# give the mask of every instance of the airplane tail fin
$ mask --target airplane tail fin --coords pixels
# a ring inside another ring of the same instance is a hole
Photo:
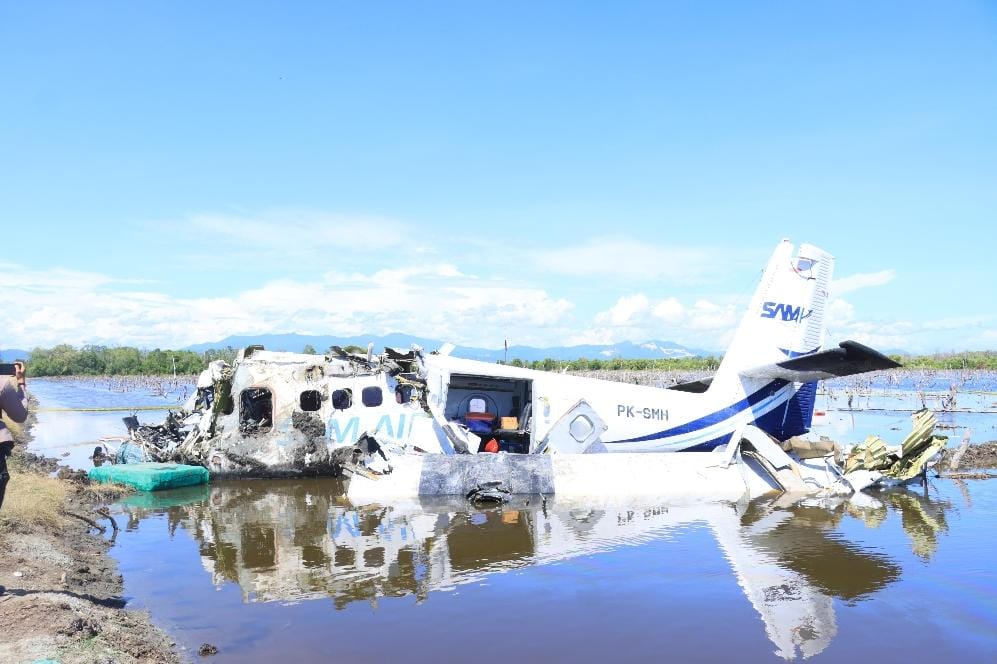
[[[716,374],[714,385],[726,376],[741,375],[753,368],[815,353],[820,349],[823,341],[825,313],[834,260],[830,254],[812,245],[802,244],[794,255],[794,245],[785,239],[778,245],[768,263],[758,287]]]
[[[794,247],[787,239],[778,245],[768,263],[759,285],[711,384],[710,390],[743,389],[746,394],[756,394],[765,389],[781,389],[791,383],[798,384],[787,396],[787,400],[756,420],[757,425],[780,440],[809,431],[815,404],[817,381],[811,380],[802,385],[792,378],[763,376],[756,372],[759,368],[775,366],[792,358],[808,357],[819,354],[824,335],[824,322],[833,267],[833,256],[813,245],[802,244],[794,255]]]
[[[736,387],[751,395],[796,384],[786,401],[756,420],[756,424],[780,440],[807,432],[811,424],[818,380],[901,366],[888,357],[853,341],[842,342],[838,347],[822,351],[825,317],[834,258],[814,245],[802,244],[794,255],[794,245],[784,240],[775,250],[766,268],[761,281],[709,388],[720,391]]]

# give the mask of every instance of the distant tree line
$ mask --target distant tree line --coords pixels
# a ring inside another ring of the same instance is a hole
[[[716,370],[720,362],[720,358],[710,357],[690,357],[686,358],[634,359],[615,358],[605,359],[591,359],[557,360],[548,358],[529,362],[518,359],[510,360],[507,364],[511,366],[547,371],[625,370],[634,371],[644,370],[679,371],[702,370]]]
[[[34,348],[28,361],[28,372],[30,376],[113,375],[184,375],[198,374],[213,360],[221,359],[232,363],[237,350],[230,348],[209,350],[202,353],[184,350],[142,350],[132,347],[110,347],[94,345],[87,345],[77,348],[67,344],[61,344],[49,349]]]
[[[621,358],[560,360],[547,359],[528,362],[517,359],[509,360],[508,365],[546,371],[624,370],[633,371],[649,370],[660,371],[716,371],[722,358],[711,357],[702,357],[646,359],[625,359]],[[969,352],[916,356],[892,355],[890,357],[908,369],[953,370],[997,370],[997,351],[975,351]]]
[[[237,352],[235,348],[210,349],[203,352],[164,349],[144,350],[129,346],[112,347],[97,345],[85,345],[79,348],[66,344],[61,344],[51,348],[34,348],[28,360],[28,376],[42,377],[51,376],[123,375],[179,375],[199,374],[211,361],[222,360],[230,364],[234,362]],[[366,349],[359,346],[347,346],[343,350],[353,353],[366,353]],[[318,354],[314,346],[308,345],[302,351],[307,354]],[[331,346],[326,352],[333,353]]]
[[[891,358],[903,364],[906,369],[959,370],[997,370],[997,351],[972,351],[957,353],[941,353],[929,355],[909,356],[891,355]]]
[[[190,375],[199,373],[213,360],[223,360],[231,364],[235,358],[237,350],[233,348],[211,349],[201,353],[185,350],[142,350],[132,347],[114,347],[87,345],[77,348],[66,343],[49,349],[39,348],[32,350],[29,362],[29,376],[121,375]],[[721,362],[719,357],[689,357],[669,359],[627,359],[621,358],[558,360],[549,358],[535,361],[511,360],[508,365],[546,371],[648,370],[661,371],[715,371]],[[997,351],[971,352],[917,356],[890,356],[909,369],[949,370],[997,370]],[[367,350],[358,346],[347,346],[344,351],[364,354]],[[305,353],[316,354],[314,347],[305,347]]]

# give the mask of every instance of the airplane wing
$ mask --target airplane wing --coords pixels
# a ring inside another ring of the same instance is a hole
[[[851,375],[873,371],[896,368],[903,366],[883,354],[855,341],[843,341],[835,348],[770,364],[742,370],[737,373],[744,377],[774,379],[780,379],[796,382],[807,382]]]

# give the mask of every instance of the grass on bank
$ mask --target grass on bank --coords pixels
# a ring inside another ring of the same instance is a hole
[[[68,481],[22,468],[17,464],[11,464],[11,478],[7,486],[6,496],[0,512],[0,533],[37,527],[58,528],[65,524],[67,500],[71,494],[75,494],[74,503],[78,501],[85,505],[99,505],[113,502],[134,492],[133,488],[118,484],[86,484],[81,487]]]
[[[50,477],[48,473],[26,466],[17,453],[26,444],[25,425],[14,422],[4,415],[3,421],[15,439],[15,456],[8,458],[8,468],[11,476],[0,513],[0,533],[18,529],[29,529],[33,527],[58,528],[64,525],[67,500],[73,493],[85,503],[98,504],[111,502],[134,491],[131,487],[115,484],[86,484],[81,487],[62,479]]]
[[[136,491],[134,488],[125,485],[113,483],[97,483],[93,482],[83,486],[81,490],[81,497],[83,502],[100,504],[113,502]]]
[[[64,520],[63,511],[68,490],[64,481],[28,471],[12,470],[3,505],[0,509],[0,532],[32,526],[40,526],[54,528],[61,526]]]
[[[5,498],[0,513],[0,532],[8,531],[14,528],[21,528],[34,526],[57,527],[63,524],[63,510],[67,493],[65,483],[59,480],[23,467],[14,456],[7,460],[11,478],[7,485]],[[18,446],[24,445],[25,439],[25,426],[4,416],[3,423],[11,433]]]

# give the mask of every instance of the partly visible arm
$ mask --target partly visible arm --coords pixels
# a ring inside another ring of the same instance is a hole
[[[7,379],[0,388],[0,410],[15,422],[22,423],[26,420],[28,412],[28,405],[24,367],[22,363],[16,362],[16,373],[13,380]]]

